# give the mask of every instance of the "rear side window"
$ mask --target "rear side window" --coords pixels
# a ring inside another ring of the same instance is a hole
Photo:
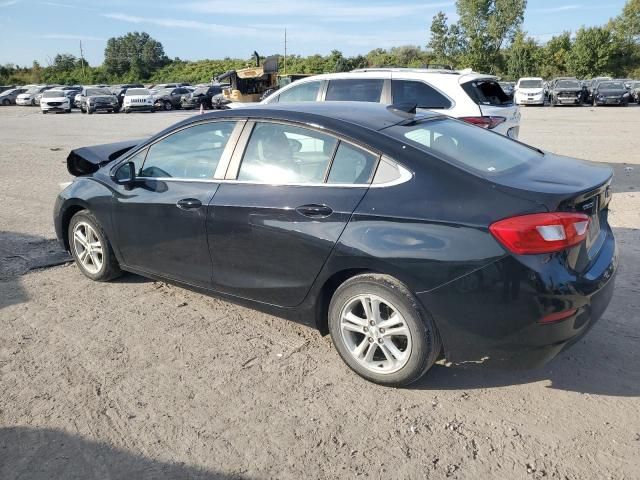
[[[340,79],[329,81],[325,101],[348,101],[371,102],[380,102],[382,92],[384,83],[384,79]]]
[[[312,130],[295,126],[261,122],[255,125],[245,151],[238,175],[238,180],[272,184],[293,183],[297,184],[316,183],[323,183],[326,172],[334,152],[338,140],[326,134]]]
[[[394,104],[411,103],[415,103],[418,108],[437,109],[447,109],[452,107],[451,101],[442,94],[432,87],[423,82],[418,81],[398,80],[392,80],[392,96]]]
[[[377,156],[345,143],[341,142],[338,147],[331,168],[327,183],[334,184],[368,184],[372,173],[377,161]]]
[[[283,92],[278,96],[276,101],[281,102],[301,102],[316,101],[321,84],[321,82],[308,82],[294,86]]]
[[[511,104],[512,100],[504,92],[499,83],[493,80],[475,80],[461,85],[463,89],[467,94],[476,104],[483,105],[499,106]]]
[[[423,122],[406,126],[401,125],[390,127],[383,131],[426,152],[474,170],[484,174],[498,174],[517,167],[526,165],[530,162],[540,158],[544,155],[536,150],[502,136],[456,120],[444,119]]]

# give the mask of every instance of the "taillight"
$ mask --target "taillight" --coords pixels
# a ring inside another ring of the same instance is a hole
[[[506,121],[506,117],[494,116],[471,116],[469,117],[460,117],[460,119],[468,123],[487,129],[492,129]]]
[[[563,250],[579,243],[585,239],[590,221],[589,217],[581,213],[555,212],[519,216],[501,220],[492,224],[489,228],[492,234],[510,251],[518,255],[551,253]]]

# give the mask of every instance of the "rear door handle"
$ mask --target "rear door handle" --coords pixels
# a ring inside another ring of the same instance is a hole
[[[331,215],[333,211],[329,206],[316,204],[310,204],[297,207],[296,211],[302,215],[313,218],[318,218],[327,217]]]
[[[183,210],[187,210],[196,209],[200,208],[202,206],[202,202],[200,200],[192,198],[186,198],[188,199],[183,199],[178,201],[176,205],[179,208]]]

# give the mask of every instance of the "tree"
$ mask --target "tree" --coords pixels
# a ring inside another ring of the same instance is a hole
[[[570,70],[580,78],[588,78],[611,73],[611,58],[615,48],[611,31],[605,27],[595,27],[585,28],[583,27],[577,31],[571,50],[571,54],[567,62]]]
[[[569,72],[568,60],[571,54],[572,43],[569,32],[565,32],[557,36],[551,38],[542,49],[541,54],[541,66],[539,74],[545,78],[551,78],[561,76],[566,76]]]
[[[513,40],[524,19],[524,13],[526,6],[526,0],[457,0],[456,4],[459,17],[458,25],[460,38],[464,51],[461,59],[466,65],[476,70],[494,72],[498,70],[501,60],[500,55],[503,45]]]
[[[148,34],[144,32],[131,32],[121,37],[114,38],[110,38],[107,42],[104,55],[105,56],[104,65],[106,72],[114,76],[121,77],[127,74],[130,76],[136,75],[138,80],[150,77],[152,73],[170,62],[165,54],[162,44],[154,39]]]
[[[523,77],[533,76],[538,74],[539,64],[539,54],[540,48],[534,39],[527,37],[524,32],[518,31],[515,36],[514,39],[506,53],[506,71],[509,78],[516,79]]]

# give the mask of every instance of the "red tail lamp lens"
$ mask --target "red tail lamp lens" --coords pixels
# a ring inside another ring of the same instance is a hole
[[[582,242],[586,236],[590,220],[588,216],[580,213],[554,212],[519,216],[501,220],[492,224],[489,228],[494,237],[506,248],[513,253],[520,255],[535,254],[543,254],[561,251]]]

